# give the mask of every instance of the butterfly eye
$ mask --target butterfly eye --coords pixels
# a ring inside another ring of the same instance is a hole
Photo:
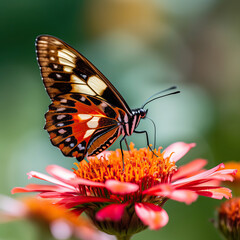
[[[147,114],[148,110],[149,109],[144,110],[146,109],[140,109],[140,114],[141,118],[145,118]]]

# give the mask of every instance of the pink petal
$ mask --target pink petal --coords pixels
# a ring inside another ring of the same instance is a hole
[[[197,200],[198,196],[198,194],[190,190],[176,190],[172,192],[168,197],[173,200],[180,201],[178,202],[183,202],[187,204],[191,204],[193,202]]]
[[[64,192],[69,191],[69,188],[61,187],[62,186],[50,185],[46,185],[34,184],[30,184],[25,187],[17,187],[13,188],[11,192],[12,194],[26,192],[46,192],[50,191],[59,192]]]
[[[202,180],[209,180],[208,178],[214,173],[220,169],[224,167],[224,164],[220,164],[215,167],[206,171],[202,172],[191,177],[185,178],[177,181],[171,184],[175,186],[178,185],[179,188],[179,185],[183,185],[188,183],[196,181],[196,182]]]
[[[188,143],[180,142],[176,142],[167,147],[164,151],[164,158],[169,157],[171,154],[171,158],[170,156],[171,161],[176,162],[184,156],[191,148],[196,146],[196,144],[194,143],[186,144]]]
[[[187,164],[179,167],[177,172],[173,175],[172,180],[173,181],[177,180],[187,176],[192,176],[190,175],[196,174],[207,164],[207,160],[203,159],[196,159]]]
[[[127,203],[123,204],[111,204],[103,208],[97,212],[96,216],[97,220],[101,221],[106,220],[118,221],[121,220],[122,216],[124,212],[124,210],[127,205]]]
[[[33,177],[43,180],[59,185],[70,189],[74,190],[76,189],[72,186],[61,181],[51,177],[44,174],[33,171],[32,171],[27,174],[28,176],[28,178],[32,178]]]
[[[138,184],[126,182],[122,182],[115,180],[107,180],[105,183],[106,188],[112,192],[112,193],[116,194],[120,194],[122,195],[131,193],[136,192],[139,188]]]
[[[166,197],[176,201],[185,202],[186,204],[190,204],[196,200],[198,196],[194,191],[187,189],[188,190],[178,189],[173,188],[170,184],[160,184],[144,191],[143,194]]]
[[[63,180],[69,180],[77,177],[76,176],[72,171],[71,171],[60,166],[56,165],[51,165],[47,166],[46,170],[49,174],[58,179],[62,181]]]
[[[157,230],[165,226],[168,222],[169,218],[165,210],[160,207],[155,205],[151,203],[136,203],[135,205],[135,209],[136,213],[141,220],[144,224],[149,226],[149,228],[153,230]]]

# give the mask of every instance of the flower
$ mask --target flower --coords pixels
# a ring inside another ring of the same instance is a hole
[[[52,236],[56,239],[68,239],[74,236],[76,239],[89,240],[101,239],[103,240],[110,239],[104,234],[98,231],[92,224],[88,219],[81,217],[70,211],[63,206],[53,204],[50,199],[46,199],[31,197],[21,199],[17,200],[6,196],[0,195],[0,216],[1,222],[5,222],[20,219],[27,219],[39,227],[41,233],[41,237],[48,238]]]
[[[166,212],[163,208],[164,203],[169,199],[171,199],[189,204],[196,200],[199,195],[205,196],[217,199],[227,198],[231,197],[231,190],[212,183],[216,180],[233,180],[232,174],[237,172],[232,169],[225,170],[223,163],[207,171],[201,168],[206,164],[206,160],[198,159],[178,169],[175,163],[196,145],[193,143],[189,144],[181,142],[177,142],[169,146],[162,153],[160,148],[153,154],[150,150],[145,148],[137,150],[130,143],[130,152],[124,150],[124,159],[125,167],[123,172],[121,153],[119,149],[115,151],[106,151],[99,156],[89,158],[89,162],[83,161],[76,165],[76,169],[72,172],[59,166],[53,165],[47,167],[47,171],[52,177],[33,171],[27,174],[29,177],[33,177],[53,183],[55,185],[46,185],[30,184],[23,188],[18,187],[13,189],[11,193],[24,192],[40,192],[39,196],[43,198],[54,198],[57,203],[80,213],[85,212],[99,229],[107,233],[118,236],[119,238],[128,239],[134,234],[148,227],[155,230],[159,229],[166,225],[168,221],[168,216]]]
[[[236,240],[240,239],[240,199],[239,197],[237,198],[233,198],[223,203],[218,210],[218,227],[222,234],[229,240]]]

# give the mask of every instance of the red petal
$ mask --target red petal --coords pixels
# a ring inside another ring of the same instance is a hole
[[[127,203],[123,204],[111,204],[103,208],[97,212],[96,216],[97,220],[101,221],[106,220],[118,221],[121,220],[122,216],[124,212],[124,210],[127,205]]]
[[[180,142],[176,142],[167,147],[164,151],[164,158],[171,156],[170,160],[176,162],[186,154],[191,148],[196,146],[196,144],[194,143],[186,144],[188,143]]]
[[[134,192],[136,192],[139,188],[140,187],[136,184],[127,182],[122,182],[115,180],[107,180],[105,183],[106,188],[112,192],[112,193],[117,194],[123,194],[121,195],[128,194]]]
[[[150,188],[143,191],[142,194],[146,194],[158,196],[159,195],[163,196],[167,196],[167,195],[171,194],[174,189],[170,184],[160,184]]]
[[[177,172],[173,175],[172,180],[173,181],[178,180],[176,179],[181,179],[181,178],[197,174],[199,170],[200,171],[207,163],[207,160],[203,159],[196,159],[187,164],[179,167]]]
[[[157,230],[165,226],[168,222],[168,216],[165,210],[160,207],[155,205],[151,203],[136,203],[135,205],[135,209],[136,213],[141,220],[144,224],[149,226],[149,228],[153,230]]]
[[[64,187],[68,188],[72,190],[74,190],[76,189],[72,186],[61,181],[51,177],[44,174],[33,171],[32,171],[27,174],[29,178],[35,177],[36,178],[50,182]]]
[[[104,198],[99,197],[83,196],[71,196],[73,197],[68,197],[64,198],[58,202],[59,204],[63,205],[68,208],[72,208],[77,206],[78,205],[87,203],[98,202],[112,202],[111,200]]]
[[[227,188],[221,187],[219,188],[206,190],[204,191],[197,191],[197,194],[204,196],[213,198],[217,199],[221,199],[220,200],[224,197],[227,199],[228,199],[232,197],[231,190]]]

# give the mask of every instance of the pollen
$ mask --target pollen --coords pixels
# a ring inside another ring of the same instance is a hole
[[[77,168],[73,171],[78,177],[86,179],[97,182],[104,182],[109,179],[117,180],[123,182],[130,182],[140,184],[142,189],[145,189],[157,184],[162,183],[169,183],[171,180],[171,176],[176,172],[176,168],[175,163],[170,161],[170,157],[164,158],[160,148],[153,153],[150,149],[144,148],[138,150],[134,148],[134,144],[132,142],[130,145],[130,151],[124,151],[124,171],[123,168],[121,152],[120,148],[115,151],[109,151],[103,152],[102,156],[94,157],[89,157],[89,162],[83,161],[79,163],[75,163]]]

